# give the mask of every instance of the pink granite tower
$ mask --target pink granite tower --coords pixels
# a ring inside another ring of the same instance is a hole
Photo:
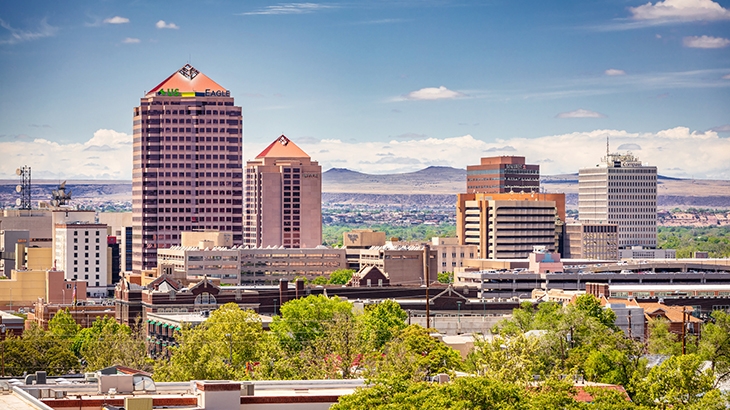
[[[188,64],[156,86],[143,97],[139,106],[134,108],[133,143],[133,271],[155,268],[158,248],[166,248],[180,244],[181,232],[197,230],[218,230],[232,234],[234,244],[243,244],[243,202],[242,137],[243,119],[240,107],[236,106],[230,92]]]

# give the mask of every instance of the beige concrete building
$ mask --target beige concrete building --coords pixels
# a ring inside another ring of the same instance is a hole
[[[297,277],[302,276],[311,280],[319,276],[328,277],[333,271],[348,268],[345,250],[321,246],[316,248],[308,248],[288,249],[284,248],[240,249],[241,271],[241,284],[274,284],[280,279],[292,280]]]
[[[456,268],[464,267],[464,260],[476,258],[478,253],[478,246],[474,244],[464,245],[460,244],[459,238],[433,237],[431,240],[431,249],[436,252],[437,258],[438,273],[449,272],[454,272]]]
[[[181,246],[186,247],[198,247],[202,249],[217,247],[233,247],[232,233],[216,231],[194,231],[192,232],[182,232]]]
[[[43,209],[23,210],[6,209],[0,212],[0,229],[7,230],[25,230],[29,231],[29,246],[52,247],[53,227],[52,211]]]
[[[633,246],[642,246],[646,248],[656,248],[657,242],[657,167],[643,164],[630,153],[625,155],[609,154],[597,167],[579,169],[579,220],[583,222],[616,224],[618,228],[618,249],[629,248]]]
[[[430,249],[430,246],[374,246],[368,249],[359,250],[360,256],[359,261],[360,269],[370,266],[376,266],[389,277],[390,285],[405,285],[416,286],[437,281],[438,275],[437,256],[436,251]]]
[[[283,134],[265,149],[253,160],[246,162],[246,204],[244,238],[244,244],[251,248],[274,246],[289,248],[313,248],[322,245],[321,189],[321,166]]]
[[[74,288],[76,288],[77,300],[86,300],[86,281],[69,281],[65,280],[63,271],[50,269],[52,270],[21,270],[13,271],[12,279],[0,280],[0,309],[17,310],[22,307],[28,310],[33,307],[35,302],[40,298],[51,303],[72,303]]]
[[[148,92],[133,111],[133,272],[157,267],[157,249],[180,245],[181,232],[203,229],[212,229],[232,233],[234,244],[242,244],[243,208],[242,136],[243,120],[240,107],[235,106],[230,92],[193,67],[187,64]]]
[[[368,248],[372,246],[384,246],[386,241],[386,236],[385,232],[374,231],[369,229],[357,229],[343,233],[343,246],[347,248],[360,249]]]
[[[558,251],[561,238],[562,224],[565,219],[565,194],[512,193],[506,194],[476,194],[457,194],[457,236],[461,245],[477,245],[477,258],[486,259],[504,259],[527,258],[535,246],[542,246],[551,251]]]
[[[231,248],[218,247],[207,249],[201,249],[197,247],[174,247],[159,250],[159,273],[190,281],[198,280],[204,277],[220,281],[220,283],[235,285],[266,284],[275,284],[281,279],[292,280],[297,277],[305,277],[310,280],[320,276],[328,276],[335,270],[348,268],[344,249],[334,249],[325,247],[288,249],[284,248],[270,248],[250,249],[237,247]]]
[[[234,285],[238,285],[240,281],[239,277],[241,270],[239,250],[227,248],[206,248],[175,246],[170,248],[158,250],[158,261],[159,273],[185,278],[201,278],[205,276],[217,279],[222,283]]]
[[[601,260],[617,260],[619,255],[618,244],[617,224],[581,222],[579,223],[565,224],[564,249],[563,256],[566,258],[578,259]]]

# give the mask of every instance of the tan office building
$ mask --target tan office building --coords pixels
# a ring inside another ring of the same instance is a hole
[[[539,192],[539,165],[525,164],[525,157],[517,156],[501,156],[497,157],[489,157],[481,158],[481,163],[478,165],[467,165],[467,193],[498,193],[521,192]]]
[[[457,269],[464,266],[463,260],[476,258],[478,254],[477,249],[478,245],[463,245],[459,243],[459,238],[453,237],[433,237],[431,240],[431,249],[436,252],[437,258],[438,273],[453,272]]]
[[[615,224],[605,224],[584,222],[582,223],[565,224],[564,250],[563,254],[564,258],[577,259],[602,260],[617,260],[619,255],[618,246],[618,236],[617,231],[619,227]]]
[[[283,134],[265,149],[253,160],[246,162],[246,205],[244,235],[244,244],[252,248],[256,247],[281,246],[288,248],[313,248],[322,245],[321,189],[321,166]]]
[[[565,220],[565,194],[512,193],[508,194],[472,194],[457,194],[457,236],[461,245],[477,245],[478,258],[487,259],[504,259],[527,258],[535,246],[542,246],[551,251],[558,250],[561,237],[562,225]]]
[[[132,252],[134,272],[155,268],[157,263],[157,249],[180,245],[181,232],[202,229],[211,229],[231,233],[235,244],[242,244],[243,207],[242,131],[243,121],[240,107],[235,106],[230,92],[188,64],[151,89],[134,109],[133,138],[133,225]]]
[[[582,222],[618,224],[618,248],[623,249],[639,246],[646,248],[656,248],[657,242],[657,167],[642,164],[634,155],[609,154],[597,167],[579,169],[579,220]]]

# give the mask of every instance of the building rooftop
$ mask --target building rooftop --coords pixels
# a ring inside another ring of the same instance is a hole
[[[306,153],[288,138],[284,135],[281,135],[260,153],[256,158],[311,158]]]
[[[180,93],[194,93],[198,92],[203,93],[207,90],[212,91],[221,91],[225,93],[227,90],[189,64],[187,64],[167,78],[148,92],[147,96],[159,95],[162,90],[175,90]]]

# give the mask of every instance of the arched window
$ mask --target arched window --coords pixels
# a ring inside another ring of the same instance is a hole
[[[204,292],[196,296],[195,301],[195,305],[208,305],[210,304],[215,305],[216,301],[215,297],[207,292]]]

